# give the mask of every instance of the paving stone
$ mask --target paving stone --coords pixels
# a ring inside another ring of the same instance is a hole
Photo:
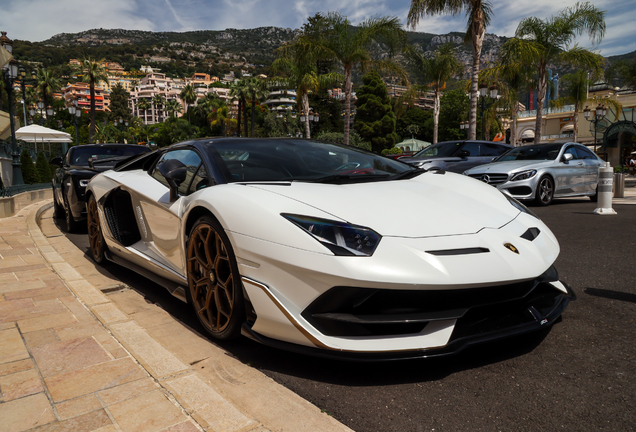
[[[2,395],[4,403],[5,402],[42,392],[44,391],[39,377],[35,369],[30,369],[15,373],[8,375],[0,376],[0,392]]]
[[[90,412],[79,416],[43,426],[36,429],[32,432],[59,432],[76,431],[91,432],[100,429],[100,428],[112,425],[112,422],[104,410],[102,409],[96,411]]]
[[[185,421],[187,422],[180,423],[166,428],[161,430],[160,432],[200,432],[200,430],[194,423],[190,421]]]
[[[14,362],[8,363],[0,364],[0,376],[11,374],[33,368],[33,363],[31,359],[18,360]]]
[[[88,305],[100,304],[109,302],[109,299],[96,288],[92,284],[85,280],[79,280],[75,281],[70,281],[68,284],[69,286],[82,302]]]
[[[80,280],[84,279],[82,275],[75,270],[68,262],[64,262],[62,263],[53,263],[51,264],[56,273],[63,279],[66,281]]]
[[[74,417],[93,411],[97,410],[102,408],[102,404],[95,394],[89,394],[91,395],[84,396],[64,402],[55,405],[56,408],[61,420]]]
[[[189,365],[207,358],[216,356],[225,352],[224,351],[206,339],[176,320],[171,320],[173,321],[148,329],[148,333],[163,346],[170,351],[174,353],[185,363]]]
[[[0,364],[5,363],[13,362],[17,360],[25,359],[29,358],[29,354],[24,344],[21,336],[19,332],[16,328],[12,328],[0,331]]]
[[[74,296],[67,290],[67,296],[59,298],[64,304],[71,312],[79,322],[86,321],[94,321],[95,319],[94,315],[82,304],[78,301],[76,297]]]
[[[106,340],[112,339],[112,336],[106,331],[102,325],[95,321],[91,322],[79,322],[68,325],[57,327],[55,329],[56,334],[61,341],[84,338],[93,336],[97,341],[101,343]]]
[[[0,432],[20,432],[55,421],[55,417],[47,397],[43,392],[38,394],[0,404]]]
[[[29,332],[66,325],[77,322],[77,319],[67,310],[56,314],[44,315],[34,318],[19,320],[18,325],[23,332]]]
[[[231,403],[219,394],[218,392],[196,375],[188,375],[166,381],[166,384],[172,391],[174,395],[184,406],[193,411],[192,416],[201,423],[204,422],[204,426],[209,427],[215,431],[222,431],[226,432],[241,431],[252,425],[257,426],[258,422],[248,417],[239,410]]]
[[[113,387],[146,377],[145,372],[129,358],[124,358],[104,363],[79,370],[45,378],[45,382],[54,401],[61,402],[98,391]]]
[[[160,387],[151,378],[145,377],[145,378],[127,383],[113,388],[101,391],[97,394],[99,398],[105,406],[111,405],[132,398],[157,390]]]
[[[91,309],[104,324],[108,324],[123,321],[127,321],[129,318],[114,305],[111,303],[102,304],[91,306]]]
[[[65,373],[81,369],[102,363],[109,362],[111,359],[104,349],[92,338],[86,338],[84,339],[79,339],[40,346],[32,349],[31,353],[37,364],[43,377],[48,377]]]
[[[38,347],[42,345],[46,345],[56,343],[61,341],[53,329],[46,329],[22,334],[28,348],[32,349]]]
[[[31,298],[39,300],[51,299],[70,294],[67,288],[62,285],[56,286],[46,286],[29,289],[24,289],[17,291],[9,292],[5,293],[5,299],[9,300],[13,300],[25,298]]]
[[[108,410],[115,419],[123,432],[155,432],[183,422],[186,418],[182,411],[169,401],[161,391],[157,390],[108,407]]]
[[[160,344],[135,322],[130,321],[125,323],[111,324],[111,329],[118,338],[135,357],[141,363],[148,369],[151,374],[157,378],[168,376],[189,368],[169,351]]]

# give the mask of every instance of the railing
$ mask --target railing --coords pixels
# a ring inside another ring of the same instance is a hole
[[[573,133],[566,133],[562,134],[544,135],[541,136],[541,140],[543,141],[548,140],[565,138],[569,138],[573,137]]]
[[[566,105],[560,108],[545,108],[543,111],[543,115],[558,113],[570,113],[574,112],[575,105]],[[527,111],[522,111],[518,113],[517,117],[520,118],[536,117],[537,113],[537,110],[525,110]]]
[[[50,188],[52,184],[48,183],[40,183],[36,184],[30,184],[11,186],[4,188],[0,188],[0,197],[11,197],[18,194],[26,192]]]

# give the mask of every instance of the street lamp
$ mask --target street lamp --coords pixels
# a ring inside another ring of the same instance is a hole
[[[40,112],[40,124],[43,125],[44,123],[44,116],[43,114],[44,104],[41,100],[37,102],[37,106]]]
[[[119,127],[121,134],[121,142],[124,143],[123,132],[124,128],[124,124],[126,128],[128,127],[128,123],[127,119],[125,122],[124,120],[121,116],[118,121],[119,123]]]
[[[79,109],[74,105],[68,107],[69,114],[73,116],[74,118],[74,123],[76,135],[76,145],[79,145],[79,136],[78,123],[78,119],[81,115],[81,109]],[[78,103],[75,100],[74,104]]]
[[[589,118],[591,110],[587,105],[584,110],[584,116],[586,120],[594,124],[594,150],[596,153],[597,141],[597,131],[598,123],[604,118],[607,113],[607,109],[603,105],[599,104],[596,108],[594,117],[591,119]]]
[[[24,125],[27,126],[26,105],[26,71],[24,67],[20,65],[19,70],[20,82],[22,93],[22,100],[24,119]],[[32,82],[36,80],[37,76],[35,71],[31,71],[31,77],[30,81]],[[30,111],[31,116],[32,115]]]
[[[310,131],[309,137],[311,137],[311,131],[313,128],[313,126],[319,122],[319,114],[312,111],[311,110],[307,116],[304,112],[301,113],[301,117],[300,118],[301,122],[308,122]]]
[[[468,138],[469,130],[469,123],[468,121],[464,121],[460,123],[460,128],[461,130],[465,130],[466,134],[466,138]]]
[[[5,85],[8,96],[10,123],[10,127],[12,143],[12,165],[13,169],[12,186],[24,184],[22,175],[16,138],[15,133],[15,126],[13,94],[13,86],[18,74],[18,62],[12,59],[3,69],[3,76],[5,80]],[[2,31],[0,38],[0,45],[10,53],[12,53],[12,41],[6,36],[6,32]]]
[[[482,140],[485,140],[485,132],[486,128],[485,111],[486,107],[490,107],[497,98],[498,90],[497,86],[493,84],[492,86],[488,87],[485,83],[481,83],[479,87],[479,91],[481,99],[481,104],[482,126]],[[486,104],[486,98],[487,92],[489,97],[493,102]]]

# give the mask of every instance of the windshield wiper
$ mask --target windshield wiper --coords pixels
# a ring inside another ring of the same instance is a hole
[[[316,183],[335,184],[344,184],[350,182],[361,182],[372,181],[380,179],[385,179],[391,176],[387,174],[362,174],[354,175],[338,174],[328,175],[329,176],[321,177],[316,179],[296,180],[294,181],[299,181]]]
[[[421,168],[417,168],[417,169],[412,170],[397,174],[392,177],[392,180],[409,179],[413,178],[423,173],[427,172],[427,170]]]

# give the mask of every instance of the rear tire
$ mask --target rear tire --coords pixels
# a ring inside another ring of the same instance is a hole
[[[188,284],[187,297],[198,319],[208,333],[216,339],[225,340],[236,338],[240,335],[241,326],[245,320],[245,309],[240,276],[234,253],[228,237],[218,222],[210,216],[203,216],[197,220],[190,232],[187,248],[187,272]]]
[[[535,203],[542,206],[547,206],[552,202],[554,195],[554,182],[552,178],[548,176],[543,176],[539,181],[536,192],[535,199]]]

